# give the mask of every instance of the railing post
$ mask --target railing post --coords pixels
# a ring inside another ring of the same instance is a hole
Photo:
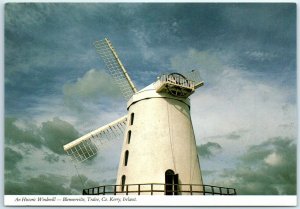
[[[220,195],[222,195],[222,189],[223,188],[219,187]]]
[[[153,184],[151,182],[151,195],[153,195]]]
[[[227,189],[227,194],[229,195],[230,194],[229,189],[228,187]]]
[[[138,184],[138,195],[140,195],[140,184]]]
[[[205,195],[205,185],[203,185],[203,195]]]
[[[114,195],[116,195],[116,189],[117,185],[114,185]]]
[[[191,196],[193,193],[192,188],[192,184],[190,184],[190,190]]]
[[[212,186],[212,195],[216,194],[214,192],[214,186]]]
[[[103,189],[103,195],[105,195],[105,190],[106,186],[104,186]]]
[[[85,195],[86,195],[86,191],[84,189],[82,194]]]
[[[126,185],[126,195],[128,195],[128,185]]]

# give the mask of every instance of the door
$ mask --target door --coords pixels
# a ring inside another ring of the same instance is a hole
[[[179,188],[178,185],[179,180],[178,178],[178,174],[175,174],[173,170],[169,169],[165,172],[165,195],[178,195]]]

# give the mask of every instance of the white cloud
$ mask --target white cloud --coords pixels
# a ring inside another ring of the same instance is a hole
[[[219,78],[219,74],[223,71],[224,65],[222,62],[222,58],[226,60],[228,55],[221,57],[217,54],[213,52],[209,51],[201,51],[191,48],[190,48],[186,51],[182,52],[175,56],[170,58],[170,62],[172,69],[176,69],[175,70],[180,72],[184,71],[199,70],[201,76],[206,82],[210,83],[214,81]]]
[[[268,61],[273,59],[277,57],[277,55],[276,54],[262,51],[246,51],[245,54],[251,59],[258,61]]]
[[[146,30],[140,30],[132,29],[132,32],[135,38],[135,43],[139,49],[142,53],[143,56],[145,60],[152,60],[156,57],[154,52],[152,48],[148,45],[149,41],[150,40],[145,31]]]
[[[203,87],[197,90],[198,91],[192,98],[192,116],[195,121],[195,125],[201,129],[201,137],[208,137],[213,136],[217,133],[220,135],[225,135],[238,130],[249,130],[246,134],[249,138],[243,143],[259,143],[259,140],[263,140],[280,135],[281,136],[296,137],[296,128],[294,125],[292,129],[282,127],[282,124],[291,124],[291,122],[296,122],[296,105],[289,103],[291,93],[277,86],[271,86],[262,82],[249,79],[237,70],[227,68],[220,75],[221,79],[212,87]]]
[[[98,99],[102,96],[107,97],[115,97],[120,95],[119,91],[114,84],[110,76],[102,71],[98,71],[94,69],[90,69],[82,78],[78,78],[76,82],[74,83],[69,83],[64,85],[63,89],[64,95],[68,98],[80,99],[84,99],[89,101],[91,100],[93,101]]]
[[[218,135],[227,135],[244,129],[244,137],[248,139],[243,141],[252,144],[259,143],[259,140],[263,140],[280,135],[294,138],[296,135],[296,104],[289,102],[291,97],[295,97],[294,92],[289,89],[283,88],[275,83],[270,84],[261,80],[257,80],[253,79],[253,73],[230,67],[222,62],[213,54],[209,52],[192,50],[185,52],[186,56],[176,56],[170,59],[173,67],[179,70],[185,66],[208,66],[200,69],[200,73],[204,79],[205,85],[197,90],[191,97],[191,113],[195,127],[196,134],[202,138],[211,137]],[[207,85],[207,78],[210,79]]]
[[[264,157],[264,162],[265,162],[270,165],[272,166],[279,165],[282,161],[282,159],[280,155],[279,155],[274,152],[270,154],[265,158]]]
[[[63,88],[64,96],[64,103],[60,111],[63,118],[70,120],[79,131],[85,133],[93,130],[126,114],[126,105],[125,100],[121,97],[121,92],[113,82],[109,75],[102,71],[98,71],[94,69],[90,69],[82,78],[78,78],[76,82],[65,84]]]
[[[173,67],[179,70],[183,68],[198,68],[203,79],[204,79],[205,85],[197,90],[191,97],[191,115],[198,146],[209,142],[221,144],[222,148],[222,153],[218,153],[213,160],[209,159],[200,158],[201,169],[205,170],[214,169],[216,174],[224,169],[232,169],[237,166],[238,158],[246,152],[248,147],[254,145],[261,143],[270,138],[280,136],[295,139],[297,135],[296,119],[296,104],[290,102],[290,98],[295,97],[294,92],[275,83],[271,83],[266,82],[262,79],[258,80],[253,79],[255,72],[246,72],[240,69],[230,67],[223,62],[227,58],[220,58],[215,54],[210,52],[191,49],[182,53],[184,56],[174,56],[170,61]],[[280,159],[270,155],[266,162],[271,163],[276,163]],[[238,133],[238,139],[234,140],[227,139],[233,133]],[[213,181],[213,176],[204,177],[204,181]]]

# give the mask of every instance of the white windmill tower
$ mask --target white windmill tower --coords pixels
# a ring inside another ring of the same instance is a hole
[[[178,73],[173,73],[159,76],[156,81],[138,92],[109,40],[105,39],[94,43],[97,51],[101,56],[105,63],[107,69],[117,85],[119,86],[127,102],[127,114],[120,118],[65,145],[64,149],[75,163],[84,161],[95,155],[107,138],[113,138],[120,134],[124,134],[124,139],[120,159],[117,177],[116,185],[109,185],[99,186],[83,190],[83,194],[156,194],[174,195],[189,194],[236,194],[235,189],[207,185],[203,185],[202,177],[196,147],[196,143],[190,113],[190,101],[188,97],[198,88],[204,84],[197,77],[197,72],[194,71],[186,77]]]

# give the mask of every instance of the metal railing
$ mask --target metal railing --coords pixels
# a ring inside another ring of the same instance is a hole
[[[159,80],[163,83],[167,82],[168,83],[180,86],[187,88],[193,89],[194,88],[194,84],[195,82],[191,80],[189,80],[183,77],[176,76],[170,75],[172,74],[168,75],[163,74],[163,75],[160,76]]]
[[[137,184],[115,185],[106,185],[85,189],[83,191],[83,195],[169,195],[227,195],[236,195],[236,189],[217,186],[208,185],[192,184],[174,184],[152,183],[145,184]]]

